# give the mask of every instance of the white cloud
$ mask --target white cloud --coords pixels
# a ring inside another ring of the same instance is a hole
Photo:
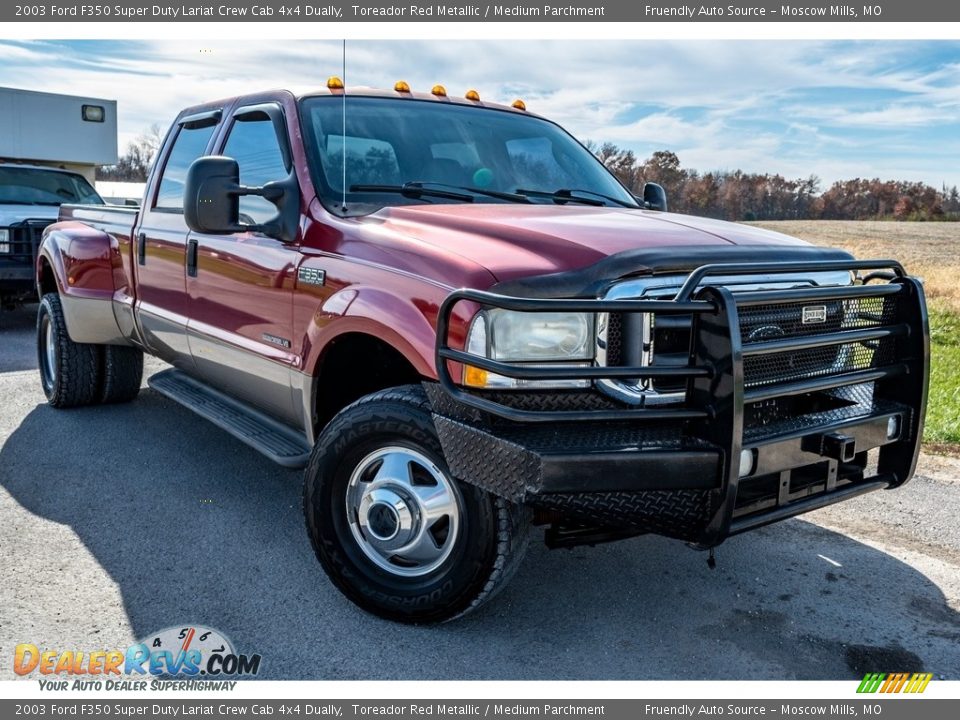
[[[814,173],[830,180],[851,175],[885,175],[887,169],[938,183],[944,178],[960,184],[960,169],[934,167],[938,153],[917,151],[933,145],[928,130],[945,127],[959,130],[956,106],[960,104],[960,61],[924,62],[931,45],[917,43],[645,41],[576,42],[500,41],[414,41],[380,42],[350,41],[347,46],[347,83],[385,87],[402,78],[421,91],[442,82],[453,95],[475,87],[484,99],[506,102],[523,96],[531,110],[558,121],[581,139],[609,140],[643,153],[665,148],[678,152],[684,165],[702,170],[739,168],[804,176]],[[341,73],[340,41],[259,42],[240,45],[226,40],[198,44],[191,42],[0,43],[0,84],[54,92],[79,93],[118,99],[121,145],[154,123],[167,124],[181,107],[203,101],[273,87],[301,90],[323,86],[327,76]],[[889,157],[894,140],[906,148],[898,158]]]

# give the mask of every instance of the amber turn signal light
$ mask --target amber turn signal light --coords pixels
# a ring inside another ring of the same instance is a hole
[[[470,365],[465,365],[463,378],[464,384],[469,387],[482,388],[486,387],[488,379],[488,372],[480,368]]]

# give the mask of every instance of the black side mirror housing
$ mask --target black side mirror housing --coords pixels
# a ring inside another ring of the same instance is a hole
[[[186,223],[191,230],[202,233],[219,234],[238,232],[243,229],[239,222],[239,164],[231,158],[215,156],[200,157],[192,163],[188,170],[184,187],[184,215]]]
[[[239,184],[239,166],[236,160],[221,156],[205,156],[194,161],[188,170],[184,188],[184,215],[187,226],[195,232],[211,234],[229,234],[239,232],[260,232],[288,243],[296,242],[299,222],[299,185],[293,172],[284,180],[269,183],[261,188],[246,187]],[[254,195],[263,197],[277,206],[279,214],[263,225],[243,225],[239,219],[239,196]]]
[[[643,188],[643,206],[648,209],[666,212],[668,208],[666,192],[662,186],[656,183],[646,182]]]

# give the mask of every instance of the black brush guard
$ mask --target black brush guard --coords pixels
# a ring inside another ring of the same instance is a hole
[[[10,226],[9,251],[0,255],[0,291],[18,292],[33,291],[36,261],[43,230],[52,220],[26,220]]]
[[[913,475],[922,434],[929,369],[929,334],[922,285],[893,260],[715,264],[693,270],[673,300],[529,299],[464,289],[450,293],[438,311],[436,361],[439,384],[426,384],[444,453],[454,475],[510,500],[527,503],[587,527],[607,528],[613,536],[652,532],[712,547],[730,536],[878,489],[900,486]],[[450,346],[449,337],[453,310],[460,302],[521,312],[645,313],[692,316],[689,363],[684,367],[535,367],[490,360]],[[453,377],[467,364],[505,377],[528,379],[683,378],[686,382],[686,403],[669,407],[628,407],[612,401],[584,401],[590,394],[561,391],[492,393],[463,388]],[[858,308],[865,302],[884,307],[883,318],[868,316],[866,326],[743,342],[740,315],[762,306],[816,306],[832,302]],[[869,366],[751,385],[745,381],[744,363],[763,356],[789,358],[821,348],[873,347],[895,341],[895,351]],[[710,276],[835,271],[893,270],[889,283],[739,292],[709,285]],[[751,427],[757,408],[777,403],[806,402],[824,392],[839,406]],[[754,470],[741,478],[740,461],[743,448],[751,452]],[[876,468],[866,468],[870,451]]]

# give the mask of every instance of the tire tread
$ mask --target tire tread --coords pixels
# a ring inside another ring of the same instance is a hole
[[[99,399],[101,403],[108,404],[129,402],[136,398],[140,390],[143,372],[143,352],[136,347],[113,345],[105,345],[102,349],[103,362],[102,385]]]
[[[57,293],[47,293],[42,299],[41,308],[38,314],[38,353],[40,350],[39,334],[44,310],[49,315],[57,345],[57,376],[48,396],[48,401],[51,406],[59,409],[84,406],[95,404],[99,399],[101,372],[100,346],[73,342],[68,335],[61,300]],[[44,359],[40,358],[41,372]]]

